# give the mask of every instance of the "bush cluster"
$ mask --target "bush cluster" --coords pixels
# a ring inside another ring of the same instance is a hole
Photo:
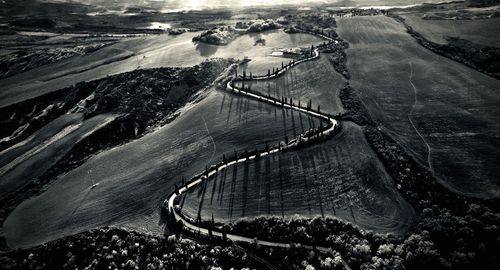
[[[0,255],[0,264],[5,269],[131,269],[152,269],[228,269],[232,267],[239,269],[254,267],[250,258],[241,250],[229,244],[221,246],[199,244],[192,241],[171,236],[164,238],[147,235],[115,228],[101,228],[71,236],[33,248],[18,250]]]

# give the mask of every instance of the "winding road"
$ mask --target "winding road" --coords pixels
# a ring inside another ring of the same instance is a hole
[[[301,143],[306,143],[310,140],[321,137],[332,136],[339,126],[339,123],[328,114],[286,102],[238,88],[233,84],[234,78],[226,84],[226,90],[235,93],[247,96],[257,100],[285,108],[291,109],[317,117],[327,121],[328,125],[323,128],[313,130],[313,134],[306,137],[304,133],[300,135],[286,144],[281,143],[278,147],[270,148],[249,156],[227,162],[219,163],[205,172],[196,176],[190,181],[180,187],[165,201],[165,205],[170,213],[172,213],[176,221],[180,221],[184,224],[184,228],[203,235],[209,235],[209,230],[192,223],[175,210],[175,204],[176,198],[194,188],[219,172],[237,164],[247,162],[254,159],[277,153],[295,147]],[[292,244],[260,240],[243,236],[232,234],[226,234],[227,238],[235,242],[254,243],[270,247],[290,248]],[[295,66],[303,62],[313,60],[318,58],[320,53],[317,47],[313,52],[312,56],[292,63],[277,72],[267,76],[259,76],[244,80],[262,80],[271,79],[279,76]],[[302,245],[303,248],[310,250],[315,250],[335,256],[335,252],[330,248],[323,247]],[[215,228],[211,233],[217,237],[223,237],[223,233]],[[351,269],[342,258],[342,263],[345,269]],[[331,41],[334,40],[320,34],[320,36]]]

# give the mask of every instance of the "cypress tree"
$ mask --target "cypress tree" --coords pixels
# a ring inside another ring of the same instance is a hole
[[[224,225],[222,228],[222,238],[224,242],[227,241],[227,235],[226,230]]]

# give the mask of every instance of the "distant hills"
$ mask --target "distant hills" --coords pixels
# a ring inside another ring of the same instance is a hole
[[[141,7],[166,12],[170,12],[184,10],[198,10],[220,8],[241,8],[253,6],[278,6],[282,5],[303,6],[309,6],[317,4],[325,4],[342,7],[355,7],[378,6],[401,6],[428,3],[444,2],[440,0],[276,0],[272,1],[264,0],[247,0],[243,1],[225,0],[194,0],[192,1],[178,0],[92,0],[30,0],[49,3],[63,3],[80,4],[107,9],[122,10],[132,7]],[[21,1],[13,0],[19,2]]]

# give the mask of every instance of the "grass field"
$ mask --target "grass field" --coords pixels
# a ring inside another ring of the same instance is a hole
[[[427,39],[436,43],[443,44],[447,44],[446,37],[456,37],[480,44],[489,46],[500,47],[500,22],[500,18],[473,20],[425,20],[421,18],[421,14],[413,14],[409,15],[401,15],[411,27],[416,31],[421,34]]]
[[[220,46],[205,44],[194,44],[191,39],[199,33],[195,32],[186,33],[178,36],[160,35],[125,39],[115,44],[85,55],[77,56],[50,64],[1,80],[0,84],[4,90],[0,94],[0,107],[31,98],[75,84],[82,81],[88,81],[119,73],[128,72],[138,68],[175,67],[195,66],[208,58],[218,57],[243,59],[244,55],[253,60],[248,63],[247,69],[255,74],[263,73],[273,66],[281,65],[282,58],[268,55],[276,48],[306,47],[323,42],[323,40],[312,35],[299,33],[289,35],[280,30],[266,32],[258,35],[242,35],[226,46]],[[266,46],[258,45],[254,47],[255,41],[259,37],[266,39]]]
[[[379,232],[402,233],[411,226],[414,216],[413,209],[400,197],[390,178],[365,139],[362,129],[358,126],[346,121],[341,132],[333,138],[323,143],[307,147],[299,150],[272,155],[258,160],[239,164],[220,173],[183,198],[181,202],[183,213],[196,220],[199,214],[203,220],[210,220],[213,214],[215,221],[222,222],[233,221],[243,217],[253,217],[262,215],[291,217],[296,214],[307,217],[320,216],[335,216],[354,223],[364,228]]]
[[[263,149],[266,142],[273,143],[282,140],[286,136],[291,137],[310,127],[319,124],[318,119],[312,119],[306,115],[276,107],[242,97],[211,89],[206,93],[206,97],[183,108],[181,115],[169,124],[156,131],[129,143],[98,154],[79,167],[61,176],[40,196],[25,201],[14,210],[4,223],[4,230],[8,245],[12,247],[31,246],[95,227],[107,225],[125,226],[137,230],[156,233],[162,233],[159,207],[174,188],[174,183],[180,183],[182,176],[188,178],[203,171],[205,167],[221,160],[223,154],[231,155],[234,150],[240,151],[257,147]],[[94,188],[90,188],[94,182],[100,184]]]
[[[283,96],[289,98],[293,99],[296,105],[300,99],[301,105],[306,106],[310,99],[315,110],[319,104],[322,111],[333,114],[336,114],[343,111],[342,105],[338,97],[339,89],[343,86],[345,82],[342,76],[336,72],[329,60],[327,54],[322,54],[318,60],[305,62],[300,64],[287,72],[282,76],[278,78],[270,80],[245,82],[245,86],[266,95],[270,95],[279,99]],[[236,85],[241,87],[241,81]]]
[[[500,112],[498,91],[500,82],[463,65],[435,54],[422,47],[406,32],[404,27],[391,18],[378,16],[376,17],[339,18],[339,35],[350,43],[351,47],[347,50],[348,60],[348,67],[352,77],[351,83],[358,93],[374,120],[379,124],[383,131],[390,135],[412,153],[420,162],[428,167],[450,189],[468,195],[486,197],[500,197],[500,170],[497,164],[500,157],[500,143],[498,139],[500,132]]]
[[[83,121],[83,114],[66,114],[51,122],[23,142],[17,144],[1,152],[0,153],[0,201],[13,192],[34,180],[42,174],[66,154],[78,141],[92,133],[115,118],[117,116],[103,114]]]

